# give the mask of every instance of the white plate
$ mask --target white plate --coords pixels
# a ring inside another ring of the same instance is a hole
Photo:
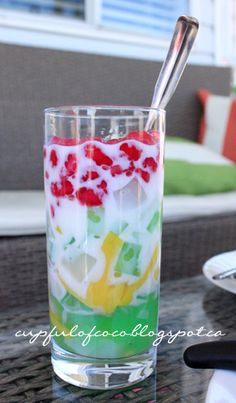
[[[216,370],[209,384],[205,403],[236,403],[236,371]]]
[[[218,255],[211,258],[204,264],[203,268],[203,272],[204,274],[213,284],[233,293],[236,294],[236,279],[228,278],[229,279],[219,280],[213,280],[212,277],[213,276],[222,272],[230,269],[236,267],[236,251],[231,251],[233,252],[228,252],[221,254]]]

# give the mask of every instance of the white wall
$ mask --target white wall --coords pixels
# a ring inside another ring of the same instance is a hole
[[[199,59],[200,63],[211,64],[215,64],[216,60],[215,55],[215,22],[214,13],[216,5],[216,0],[189,0],[189,8],[190,14],[198,19],[200,24],[199,27],[199,31],[194,50],[195,54],[194,53],[193,58],[197,63]]]
[[[91,22],[94,22],[98,25],[91,25],[69,20],[67,21],[62,18],[38,16],[33,19],[22,13],[19,19],[19,13],[0,11],[0,42],[18,44],[92,53],[156,60],[163,60],[169,44],[170,37],[164,38],[156,38],[153,36],[134,34],[123,31],[110,29],[101,27],[96,19],[90,18]],[[215,64],[222,65],[236,63],[236,0],[188,0],[189,14],[199,18],[200,26],[198,37],[192,53],[190,62],[200,64]],[[89,0],[90,7],[94,4],[98,5],[98,0]],[[186,13],[185,9],[182,13]]]

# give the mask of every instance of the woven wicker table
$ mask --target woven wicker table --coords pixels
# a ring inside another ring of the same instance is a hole
[[[37,402],[77,402],[81,403],[98,402],[123,402],[128,401],[144,403],[160,402],[167,403],[177,402],[198,403],[204,402],[209,381],[214,371],[208,370],[194,370],[185,366],[182,359],[183,352],[186,347],[197,342],[210,341],[210,337],[179,337],[170,345],[165,339],[159,345],[157,373],[141,383],[125,390],[95,391],[77,388],[62,381],[53,374],[50,362],[50,346],[43,347],[41,339],[30,345],[28,339],[14,336],[18,330],[31,330],[35,332],[41,330],[48,330],[48,319],[47,302],[24,308],[18,308],[2,312],[0,316],[0,346],[1,350],[0,381],[0,402],[8,403],[13,402],[22,402],[26,403]],[[236,296],[213,286],[202,275],[188,280],[170,281],[163,284],[161,296],[160,323],[160,330],[176,332],[180,330],[190,330],[195,331],[202,326],[207,330],[221,331],[227,334],[227,338],[236,337],[235,310]]]

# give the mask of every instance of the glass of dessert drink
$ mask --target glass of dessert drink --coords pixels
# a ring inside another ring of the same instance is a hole
[[[163,156],[165,124],[165,111],[142,107],[108,106],[72,106],[45,109],[44,174],[47,218],[47,245],[50,318],[52,339],[52,362],[55,373],[69,383],[87,388],[104,389],[123,387],[140,381],[151,374],[156,364],[156,349],[154,341],[157,337],[159,294],[163,183]],[[146,132],[145,127],[150,111],[152,115],[152,127]]]

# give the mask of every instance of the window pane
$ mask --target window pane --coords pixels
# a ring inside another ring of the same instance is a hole
[[[69,0],[71,1],[63,0],[0,0],[0,8],[4,8],[8,9],[25,11],[34,13],[59,15],[64,16],[68,16],[80,19],[85,19],[85,0]]]
[[[188,0],[129,0],[102,0],[102,23],[104,26],[118,28],[130,31],[162,36],[169,36],[173,30],[175,22],[179,15],[188,13]]]

